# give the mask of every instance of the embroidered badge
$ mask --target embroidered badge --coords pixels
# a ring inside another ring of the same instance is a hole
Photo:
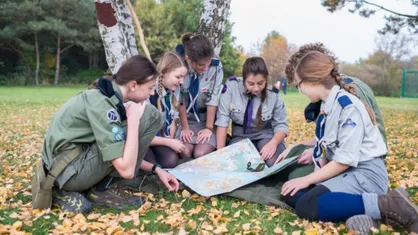
[[[114,109],[113,108],[111,109],[107,112],[107,119],[112,122],[118,122],[120,121],[120,117],[118,112]]]
[[[111,132],[114,133],[114,141],[118,142],[124,140],[125,140],[126,133],[124,129],[121,127],[117,126],[113,126],[112,128],[111,126]]]
[[[116,133],[114,136],[115,141],[119,142],[120,141],[124,140],[125,138],[124,134],[122,133]]]
[[[357,124],[350,119],[345,120],[347,121],[342,125],[342,128],[349,127],[350,126],[355,127],[356,125]]]

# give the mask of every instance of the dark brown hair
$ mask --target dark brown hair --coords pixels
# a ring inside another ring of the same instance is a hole
[[[143,84],[149,81],[157,78],[158,74],[157,70],[154,64],[144,56],[140,55],[136,55],[129,58],[122,64],[117,73],[112,76],[105,76],[104,78],[110,79],[114,81],[119,85],[124,85],[131,81],[135,81],[139,84]],[[90,89],[97,88],[97,84],[98,80],[97,79],[94,83],[89,86]]]
[[[265,100],[267,97],[267,82],[269,74],[267,66],[263,58],[259,57],[250,57],[244,62],[243,69],[242,68],[243,79],[244,85],[248,76],[252,75],[256,76],[257,75],[261,75],[265,78],[266,82],[266,86],[264,88],[261,92],[261,98],[260,96],[261,101],[260,105],[257,111],[257,127],[260,128],[262,123],[261,115],[262,113],[262,105]]]
[[[335,85],[338,85],[343,88],[350,93],[357,96],[356,90],[354,86],[345,84],[344,80],[340,74],[338,70],[338,66],[333,59],[329,56],[323,53],[316,51],[310,51],[305,54],[300,60],[295,69],[295,74],[297,74],[301,81],[324,85],[325,88],[330,89]],[[376,119],[374,113],[367,104],[362,101],[365,106],[368,113],[374,125],[376,123]]]
[[[182,36],[182,44],[184,45],[185,53],[190,59],[190,60],[195,62],[199,62],[203,60],[212,58],[214,55],[214,48],[212,43],[209,39],[209,38],[203,35],[190,33],[187,33]]]

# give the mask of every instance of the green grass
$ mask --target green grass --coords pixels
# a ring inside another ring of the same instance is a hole
[[[52,116],[61,105],[72,96],[83,90],[84,86],[72,87],[0,87],[0,132],[0,187],[0,234],[3,226],[10,226],[19,219],[9,217],[15,212],[19,214],[30,211],[30,183],[33,165],[40,156],[44,135]],[[290,234],[295,231],[302,231],[316,224],[299,222],[294,224],[296,217],[293,213],[283,210],[279,210],[258,204],[246,203],[236,199],[224,196],[218,196],[216,205],[212,205],[213,198],[204,198],[184,199],[181,194],[166,193],[155,196],[156,200],[152,203],[152,207],[140,215],[141,224],[138,228],[131,222],[118,224],[127,231],[131,229],[139,229],[144,223],[144,230],[151,233],[160,232],[178,231],[180,227],[184,227],[191,234],[203,234],[205,222],[216,228],[212,217],[218,215],[219,224],[226,223],[230,234],[242,233],[244,224],[251,223],[250,231],[254,234],[271,234],[275,228],[279,227]],[[418,173],[416,163],[418,144],[415,136],[418,130],[416,123],[418,116],[418,99],[406,99],[382,97],[378,97],[377,101],[382,109],[388,133],[391,156],[387,158],[388,166],[395,166],[388,171],[397,173],[389,175],[391,183],[402,184],[408,181],[409,177],[414,180]],[[296,92],[291,92],[286,95],[282,95],[288,112],[291,134],[288,138],[294,141],[309,138],[312,131],[312,124],[306,126],[302,113],[304,108],[309,102],[305,96]],[[63,211],[54,210],[29,223],[24,223],[20,230],[31,232],[35,234],[44,234],[50,232],[56,228],[55,223],[60,224],[64,223],[59,218]],[[165,218],[179,211],[185,218],[181,225],[172,229],[169,225],[156,220],[161,215]],[[112,215],[114,220],[122,213],[126,215],[138,209],[132,208],[121,211],[102,208],[97,208],[92,212],[104,215]],[[418,182],[412,182],[409,191],[413,196],[417,192]],[[189,210],[202,206],[201,212],[191,216],[187,215]],[[192,229],[188,222],[195,221],[196,227]],[[254,229],[258,221],[263,223],[259,225],[262,230]],[[320,229],[325,229],[330,224],[320,224]],[[234,218],[234,214],[240,210],[240,217]],[[68,219],[73,219],[75,215],[67,215]],[[2,194],[7,187],[8,193]],[[167,200],[166,206],[161,200]],[[334,224],[335,228],[342,224]],[[31,217],[25,221],[32,221]],[[143,221],[150,221],[146,225]],[[87,223],[98,222],[93,220]],[[342,229],[340,233],[346,231]]]
[[[38,87],[0,87],[0,102],[14,103],[19,104],[36,104],[63,103],[67,100],[72,96],[85,89],[86,89],[86,86],[55,87],[51,86],[42,86]]]

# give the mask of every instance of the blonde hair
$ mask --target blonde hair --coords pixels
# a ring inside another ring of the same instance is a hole
[[[352,85],[345,84],[344,80],[338,71],[338,65],[333,58],[323,53],[316,51],[310,51],[305,54],[300,60],[297,65],[295,69],[295,74],[297,74],[301,80],[301,81],[315,83],[324,85],[325,88],[330,89],[337,84],[348,92],[352,94],[357,97],[356,88]],[[376,124],[376,118],[373,111],[371,109],[366,103],[362,101],[370,117],[373,124]]]
[[[164,75],[173,71],[178,68],[182,67],[186,67],[185,61],[176,53],[172,52],[166,52],[160,59],[160,60],[157,66],[157,70],[160,74],[157,81],[157,92],[159,96],[158,100],[157,101],[157,107],[160,112],[162,111],[161,102],[163,85],[163,81]],[[178,104],[176,99],[175,96],[172,96],[172,102],[173,106],[177,109],[178,108]]]

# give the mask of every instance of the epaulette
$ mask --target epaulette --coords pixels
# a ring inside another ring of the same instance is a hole
[[[350,78],[348,77],[344,79],[344,83],[347,84],[349,84],[353,82],[354,81]]]
[[[340,107],[344,108],[349,105],[353,103],[352,102],[348,96],[344,95],[345,96],[342,96],[338,98],[338,103],[342,106]]]
[[[176,47],[176,53],[183,57],[185,57],[185,50],[184,45],[180,43],[180,45],[179,43]]]
[[[236,76],[232,76],[228,78],[228,81],[238,81],[238,80]]]
[[[220,60],[216,58],[213,58],[211,61],[211,66],[218,66],[220,64]]]

